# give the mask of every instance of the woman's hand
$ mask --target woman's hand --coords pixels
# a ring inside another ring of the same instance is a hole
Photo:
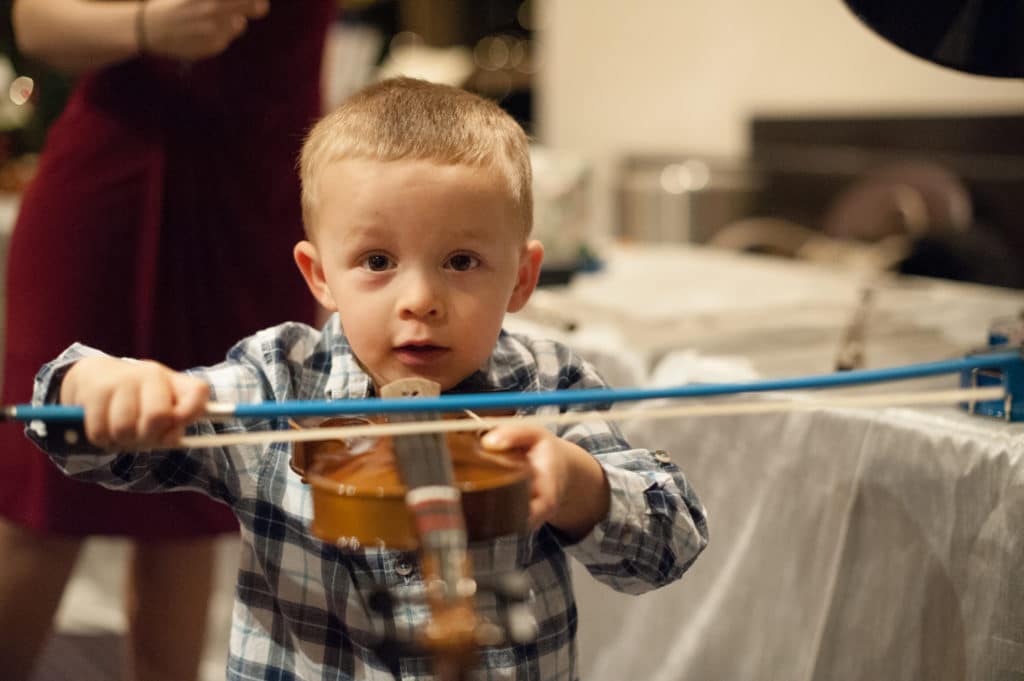
[[[197,60],[218,55],[244,32],[249,21],[265,16],[269,10],[269,0],[141,0],[130,2],[116,0],[15,0],[12,9],[12,22],[17,43],[22,53],[44,62],[57,69],[77,73],[100,68],[148,53],[180,60]],[[277,0],[281,2],[293,2],[299,0]]]
[[[139,28],[140,50],[156,55],[188,60],[197,60],[219,54],[246,30],[249,21],[265,16],[269,10],[269,0],[146,0],[140,8]]]
[[[543,427],[510,425],[497,428],[485,434],[482,443],[485,447],[496,450],[525,449],[532,474],[530,512],[530,525],[536,528],[547,522],[575,539],[582,538],[607,515],[610,503],[610,493],[604,470],[594,457],[579,446],[562,439]]]
[[[188,423],[202,415],[209,398],[209,386],[203,381],[172,370],[157,362],[125,360],[108,357],[90,357],[77,361],[66,374],[61,386],[60,403],[81,405],[85,411],[85,431],[90,442],[99,447],[123,450],[142,450],[173,446],[180,440]]]

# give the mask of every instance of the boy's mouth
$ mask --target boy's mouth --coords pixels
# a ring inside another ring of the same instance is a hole
[[[441,346],[428,343],[420,343],[416,342],[403,344],[395,347],[394,352],[400,361],[407,366],[420,366],[432,363],[448,352],[448,348]]]

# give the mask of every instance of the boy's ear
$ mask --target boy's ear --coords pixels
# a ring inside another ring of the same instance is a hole
[[[525,306],[537,285],[543,259],[544,250],[542,244],[536,240],[530,240],[525,245],[521,254],[516,283],[507,307],[508,312],[517,312]]]
[[[297,243],[293,250],[293,257],[314,298],[325,308],[332,312],[337,311],[338,307],[325,279],[323,268],[318,252],[314,244],[306,240]]]

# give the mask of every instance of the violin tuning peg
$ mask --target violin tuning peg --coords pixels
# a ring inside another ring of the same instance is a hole
[[[490,621],[482,621],[477,627],[474,633],[477,645],[482,647],[497,646],[502,644],[506,639],[505,632],[502,628]]]
[[[493,593],[499,599],[506,602],[524,602],[530,599],[531,595],[530,582],[524,571],[515,571],[498,575],[494,575],[486,577],[480,576],[476,579],[479,589]]]
[[[524,604],[517,604],[510,607],[506,615],[507,622],[506,627],[509,640],[516,644],[528,643],[536,640],[539,630],[536,619],[529,608]]]

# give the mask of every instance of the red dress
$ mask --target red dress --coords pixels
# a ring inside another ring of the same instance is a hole
[[[336,12],[337,0],[279,0],[220,56],[188,65],[150,58],[127,61],[81,79],[62,116],[51,128],[35,180],[26,190],[9,250],[3,404],[28,402],[35,372],[72,342],[81,341],[114,355],[153,358],[179,369],[218,362],[234,342],[262,328],[287,320],[313,321],[316,306],[292,260],[291,251],[302,232],[296,161],[304,134],[319,115],[320,66],[326,29]],[[238,525],[229,509],[196,493],[146,494],[116,492],[65,478],[24,436],[20,425],[0,426],[0,514],[22,526],[60,534],[114,534],[153,538],[189,537],[234,530]]]

